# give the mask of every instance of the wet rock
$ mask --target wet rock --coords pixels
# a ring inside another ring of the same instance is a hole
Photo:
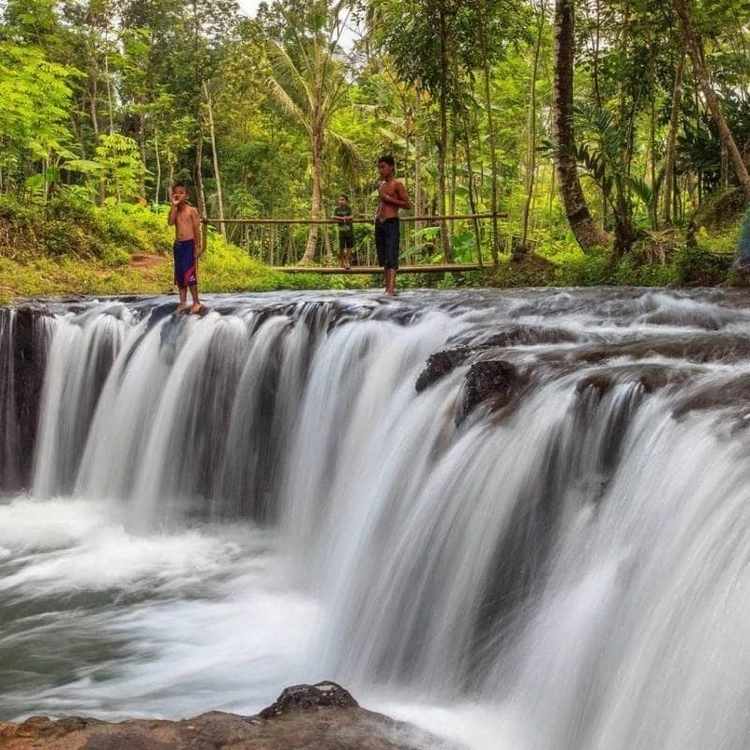
[[[12,335],[12,362],[10,370],[12,382],[4,384],[2,388],[10,388],[13,395],[12,403],[13,413],[5,418],[12,420],[16,427],[14,468],[3,467],[2,479],[6,490],[27,486],[31,472],[31,464],[37,437],[37,428],[43,383],[46,366],[48,342],[37,321],[41,318],[51,315],[48,310],[39,306],[26,305],[15,308],[15,317]]]
[[[264,719],[268,719],[280,716],[296,710],[304,710],[315,707],[359,708],[359,705],[349,692],[334,682],[323,681],[313,685],[297,685],[286,688],[274,703],[260,712],[259,716]]]
[[[518,346],[545,344],[568,343],[577,341],[577,335],[564,329],[512,324],[501,330],[482,334],[471,332],[455,340],[455,346],[436,352],[428,358],[425,368],[420,374],[415,385],[417,392],[420,392],[472,359],[479,357],[498,356],[506,357],[510,354],[502,350]]]
[[[491,408],[496,409],[504,407],[509,403],[515,390],[520,384],[522,379],[519,372],[514,365],[502,360],[479,361],[471,365],[465,381],[463,410],[464,416],[469,414],[481,403],[491,400]]]
[[[688,368],[678,369],[667,365],[655,364],[637,364],[632,365],[613,366],[606,372],[599,372],[584,376],[576,385],[576,390],[580,393],[591,387],[603,394],[608,392],[615,386],[619,384],[638,384],[644,392],[649,394],[668,386],[681,384],[691,378],[692,373]]]
[[[479,348],[501,348],[528,345],[576,342],[580,335],[565,329],[540,326],[533,326],[521,324],[513,324],[502,330],[485,336],[475,341],[475,346]]]
[[[249,717],[215,711],[181,721],[137,720],[113,723],[78,717],[67,717],[55,721],[45,717],[32,717],[20,724],[0,723],[0,750],[31,750],[37,748],[48,750],[248,750],[425,750],[460,750],[456,744],[448,743],[413,726],[361,708],[346,690],[330,681],[313,685],[298,685],[285,689],[274,704],[255,716]]]
[[[416,382],[415,387],[419,393],[451,372],[457,367],[463,364],[472,353],[471,347],[458,347],[460,348],[448,349],[439,351],[433,354],[428,359],[425,368],[420,374]]]
[[[722,409],[731,409],[738,416],[744,416],[750,409],[750,375],[741,375],[730,382],[722,381],[717,381],[699,385],[685,392],[673,410],[673,415],[677,420],[694,411],[704,411]],[[747,421],[743,420],[743,426],[747,426]]]

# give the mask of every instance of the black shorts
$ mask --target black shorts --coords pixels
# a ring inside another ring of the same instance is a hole
[[[349,234],[339,234],[339,244],[340,250],[351,249],[354,247],[354,239],[353,232]]]
[[[398,269],[400,232],[400,224],[398,216],[382,220],[376,220],[375,225],[375,242],[379,265],[389,269]]]

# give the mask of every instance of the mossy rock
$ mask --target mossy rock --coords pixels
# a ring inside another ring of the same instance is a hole
[[[512,287],[549,286],[555,284],[556,265],[550,261],[534,253],[515,254],[508,262],[501,262],[496,269],[489,270],[485,275],[484,283],[488,286],[495,287]]]
[[[675,264],[676,280],[678,284],[686,286],[714,286],[726,283],[733,257],[730,252],[715,252],[700,245],[688,245],[679,249],[675,256]]]
[[[732,228],[741,218],[745,210],[744,196],[740,188],[733,188],[721,193],[711,195],[701,203],[692,218],[692,222],[698,227],[704,227],[708,230],[724,230]]]

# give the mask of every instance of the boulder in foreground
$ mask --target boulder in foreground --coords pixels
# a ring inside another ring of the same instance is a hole
[[[181,721],[135,720],[113,723],[78,717],[67,717],[55,720],[44,717],[32,717],[20,724],[0,723],[0,750],[162,750],[362,750],[459,750],[455,747],[413,726],[361,708],[349,692],[333,682],[321,682],[314,685],[300,685],[286,688],[275,702],[255,716],[249,717],[215,711]]]

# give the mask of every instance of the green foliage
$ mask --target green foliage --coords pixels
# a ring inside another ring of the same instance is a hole
[[[108,197],[112,197],[118,204],[122,201],[138,197],[141,174],[144,168],[139,155],[137,142],[130,138],[117,134],[103,135],[96,149],[96,162],[99,166],[98,172],[102,177]]]
[[[0,142],[4,145],[0,151],[0,168],[4,168],[17,178],[24,174],[27,161],[47,160],[66,145],[71,137],[66,124],[69,116],[68,109],[72,93],[71,80],[78,74],[75,69],[50,62],[41,48],[25,46],[6,41],[0,41]]]

